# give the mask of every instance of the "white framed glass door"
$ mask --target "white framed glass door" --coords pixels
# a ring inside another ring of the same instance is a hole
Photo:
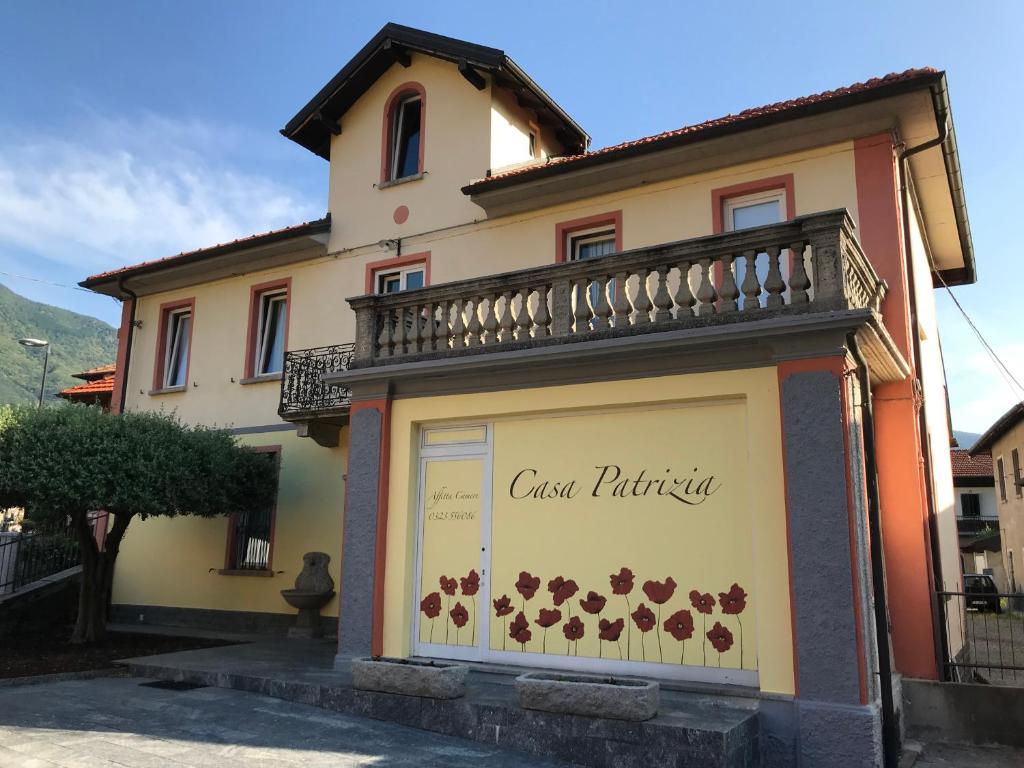
[[[413,651],[414,655],[465,660],[480,660],[489,640],[488,633],[491,479],[491,429],[485,425],[472,427],[423,430],[421,436],[418,485],[416,567],[416,611],[413,623]]]

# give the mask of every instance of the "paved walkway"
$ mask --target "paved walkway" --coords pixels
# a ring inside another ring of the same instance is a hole
[[[433,766],[440,768],[508,768],[526,766],[553,768],[564,765],[459,739],[239,691],[209,687],[177,691],[146,687],[139,678],[103,678],[15,687],[0,690],[0,768],[70,768],[190,766],[225,768],[268,768],[293,765],[390,768]]]

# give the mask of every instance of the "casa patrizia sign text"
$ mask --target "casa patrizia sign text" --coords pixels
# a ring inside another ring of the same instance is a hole
[[[621,499],[663,497],[688,506],[699,506],[721,489],[721,483],[715,475],[694,467],[689,471],[680,471],[669,467],[662,470],[652,470],[645,468],[632,469],[616,464],[595,465],[591,476],[583,478],[557,478],[546,476],[537,468],[525,467],[514,474],[508,489],[509,496],[516,500],[532,499],[541,500],[575,499],[582,493],[594,498],[608,497]]]

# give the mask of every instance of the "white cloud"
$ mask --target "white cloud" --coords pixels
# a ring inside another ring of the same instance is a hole
[[[87,114],[74,134],[22,137],[9,128],[0,127],[0,250],[14,250],[38,256],[68,269],[68,280],[78,280],[90,273],[207,246],[321,216],[322,210],[295,190],[270,178],[241,170],[230,159],[246,141],[240,130],[215,126],[196,120],[176,120],[148,114],[131,119],[111,119]]]

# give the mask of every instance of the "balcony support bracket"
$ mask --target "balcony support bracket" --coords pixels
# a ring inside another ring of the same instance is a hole
[[[300,437],[307,437],[312,438],[319,446],[327,448],[333,448],[339,446],[341,425],[334,423],[318,421],[303,421],[297,423],[297,435]]]

